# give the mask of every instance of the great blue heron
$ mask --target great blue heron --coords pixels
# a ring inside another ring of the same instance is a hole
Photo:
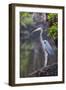
[[[48,54],[51,55],[55,54],[54,53],[53,49],[50,44],[47,40],[43,40],[42,36],[43,30],[40,26],[39,28],[38,28],[33,31],[32,32],[32,33],[40,31],[40,40],[44,54],[45,58],[44,67],[48,66],[47,65],[48,59]]]

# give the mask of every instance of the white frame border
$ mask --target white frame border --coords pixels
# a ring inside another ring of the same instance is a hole
[[[57,9],[47,8],[41,8],[27,7],[17,7],[19,6],[15,7],[15,84],[22,84],[23,82],[23,84],[27,83],[31,83],[46,82],[51,82],[62,81],[62,18],[63,14],[61,9]],[[20,31],[19,32],[20,28],[19,25],[20,19],[19,21],[20,16],[19,18],[19,12],[22,12],[20,11],[30,12],[34,12],[49,13],[58,13],[58,48],[59,46],[58,51],[58,76],[50,77],[46,78],[48,77],[40,77],[26,78],[22,78],[18,77],[21,76],[18,74],[20,74],[19,70],[20,72],[19,68],[20,69],[19,67],[20,63],[19,65],[20,61],[19,63],[20,59],[20,50],[19,52],[20,48],[19,50],[20,42],[19,43],[20,39],[20,33],[19,35]]]

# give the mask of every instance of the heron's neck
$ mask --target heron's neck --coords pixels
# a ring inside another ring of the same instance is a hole
[[[42,31],[40,34],[40,40],[43,41],[42,35]]]

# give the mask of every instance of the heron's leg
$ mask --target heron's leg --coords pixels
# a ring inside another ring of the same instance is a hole
[[[47,65],[48,59],[48,54],[45,50],[45,58],[44,67],[48,66]]]

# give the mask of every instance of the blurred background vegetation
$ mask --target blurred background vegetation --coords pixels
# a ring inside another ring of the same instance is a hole
[[[56,46],[57,45],[58,33],[58,14],[48,14],[48,21],[49,23],[48,34],[55,42]]]
[[[58,15],[56,13],[52,13],[42,14],[41,13],[36,15],[35,14],[30,12],[31,13],[27,12],[20,12],[20,77],[27,77],[30,72],[32,71],[33,65],[32,66],[33,63],[31,59],[32,59],[32,47],[33,49],[30,37],[30,31],[32,27],[34,27],[35,24],[35,27],[37,22],[42,23],[44,19],[44,24],[46,22],[48,22],[48,31],[47,29],[48,33],[48,36],[51,37],[54,42],[55,42],[57,48],[58,33],[57,35],[58,31]],[[47,16],[44,18],[45,14]],[[36,21],[35,19],[36,17]]]
[[[52,13],[48,13],[47,15],[47,19],[49,23],[48,34],[49,36],[53,38],[53,40],[56,40],[57,38],[57,33],[58,29],[57,31],[58,27],[58,15],[55,13],[56,14]],[[26,27],[28,25],[32,25],[34,22],[32,16],[33,13],[23,12],[21,12],[20,15],[20,21],[21,25],[25,26]]]

